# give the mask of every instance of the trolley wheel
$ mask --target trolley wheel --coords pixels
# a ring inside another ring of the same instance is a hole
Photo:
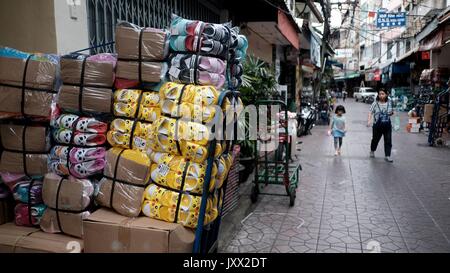
[[[251,196],[251,199],[252,203],[256,203],[257,202],[259,191],[258,193],[257,185],[254,185],[252,188],[250,198]]]
[[[295,187],[291,186],[290,189],[289,196],[290,200],[289,202],[289,206],[292,206],[290,207],[294,206],[295,202],[296,195],[296,191]]]

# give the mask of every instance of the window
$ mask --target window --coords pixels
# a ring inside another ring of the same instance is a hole
[[[392,57],[392,53],[393,43],[391,42],[390,41],[387,45],[387,59],[391,59]]]
[[[165,0],[167,1],[154,0],[87,0],[88,23],[89,37],[89,45],[92,46],[107,44],[115,40],[115,26],[118,20],[124,20],[142,26],[148,27],[163,28],[168,27],[171,18],[171,14],[175,13],[183,17],[190,19],[197,19],[209,22],[216,23],[220,22],[220,10],[215,8],[215,1],[208,1],[208,7],[201,3],[203,1],[191,0]],[[103,52],[114,52],[114,47],[113,43],[108,45],[90,50],[92,54]]]
[[[406,52],[410,51],[411,48],[411,44],[410,40],[408,40],[406,41],[405,50]]]

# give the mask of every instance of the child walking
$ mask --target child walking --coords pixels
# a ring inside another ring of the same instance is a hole
[[[334,138],[335,156],[340,155],[341,155],[341,150],[343,138],[344,137],[346,132],[345,119],[344,115],[346,112],[344,106],[340,105],[338,105],[335,110],[335,115],[334,115],[329,128],[328,134],[333,136]]]

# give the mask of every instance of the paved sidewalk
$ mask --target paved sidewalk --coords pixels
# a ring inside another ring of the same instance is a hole
[[[303,168],[295,206],[289,207],[289,197],[265,196],[261,195],[257,203],[251,205],[249,199],[250,182],[243,184],[240,205],[233,214],[224,218],[221,239],[220,252],[314,252],[450,252],[450,148],[433,148],[426,145],[426,136],[422,134],[409,134],[404,130],[408,118],[405,113],[401,113],[402,126],[399,132],[393,132],[393,164],[384,161],[383,141],[380,142],[375,159],[369,159],[369,148],[371,137],[371,130],[365,126],[369,105],[349,100],[345,103],[348,133],[344,140],[342,157],[334,157],[332,138],[326,135],[326,126],[316,126],[310,135],[302,138],[302,150],[299,154]],[[283,193],[285,189],[281,186],[271,186],[267,191]]]

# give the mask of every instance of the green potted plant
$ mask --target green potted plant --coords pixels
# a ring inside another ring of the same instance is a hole
[[[244,64],[244,74],[242,78],[242,85],[240,89],[242,100],[245,106],[255,104],[257,100],[261,100],[274,98],[278,92],[276,88],[277,84],[273,71],[267,63],[253,56],[249,56]],[[255,140],[250,140],[248,132],[253,128],[249,121],[249,117],[244,116],[239,117],[238,125],[240,130],[246,130],[245,139],[236,141],[241,146],[240,155],[240,162],[244,168],[240,173],[240,181],[245,182],[253,171],[256,162],[255,155],[256,154],[255,147]]]

